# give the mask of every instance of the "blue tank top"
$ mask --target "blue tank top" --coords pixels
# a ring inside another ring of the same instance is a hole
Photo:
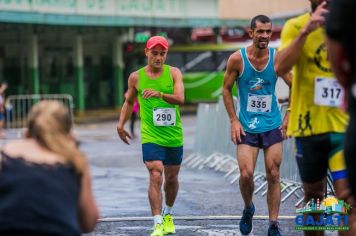
[[[238,89],[238,93],[240,101],[240,106],[239,119],[245,131],[252,133],[260,133],[269,131],[279,127],[281,124],[282,120],[275,93],[275,87],[277,80],[277,76],[274,69],[274,57],[275,51],[273,48],[269,48],[269,59],[267,64],[263,70],[259,71],[252,65],[247,56],[246,48],[242,48],[240,51],[243,62],[243,69],[240,75],[236,79]]]
[[[37,164],[28,162],[22,158],[12,158],[1,151],[0,164],[0,235],[45,235],[68,236],[81,236],[81,231],[78,219],[78,202],[80,191],[80,177],[75,171],[73,166],[61,164],[53,165]],[[17,233],[15,232],[23,232],[23,234]]]

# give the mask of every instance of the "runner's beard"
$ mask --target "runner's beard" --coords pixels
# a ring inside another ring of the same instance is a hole
[[[257,48],[262,49],[264,49],[268,47],[268,41],[261,41],[263,42],[259,41],[258,45],[257,43]],[[262,43],[264,46],[261,46]]]

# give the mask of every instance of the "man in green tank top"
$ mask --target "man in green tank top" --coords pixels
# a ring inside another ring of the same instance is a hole
[[[141,127],[141,140],[142,144],[143,160],[149,172],[149,186],[148,190],[149,200],[154,221],[154,230],[150,236],[161,236],[165,234],[175,233],[175,228],[172,215],[172,208],[179,188],[178,178],[183,152],[183,140],[182,129],[179,106],[184,103],[184,89],[182,75],[179,69],[165,64],[168,51],[168,42],[164,37],[158,36],[153,36],[146,42],[145,54],[147,58],[147,65],[144,67],[130,74],[128,81],[128,90],[126,99],[121,111],[117,127],[117,131],[121,140],[127,144],[130,137],[129,133],[123,128],[131,113],[136,96],[140,105]],[[162,213],[162,193],[161,189],[164,175],[164,185],[166,205]]]

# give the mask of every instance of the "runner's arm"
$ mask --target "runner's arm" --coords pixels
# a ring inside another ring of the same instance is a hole
[[[287,134],[287,130],[289,122],[289,118],[291,109],[290,107],[291,103],[291,96],[292,82],[293,76],[292,72],[290,72],[283,76],[282,77],[282,78],[289,87],[289,95],[288,100],[287,109],[283,118],[281,129],[282,129],[282,133],[285,140],[286,139],[288,138]]]
[[[185,97],[184,99],[184,90],[183,77],[181,72],[178,68],[174,67],[171,67],[170,69],[171,73],[174,83],[174,93],[172,94],[168,94],[162,93],[161,96],[162,99],[171,104],[175,104],[182,105],[184,104]]]
[[[242,64],[240,53],[236,52],[230,56],[227,63],[227,67],[224,75],[224,79],[222,91],[224,103],[231,123],[231,138],[234,143],[237,144],[237,141],[241,141],[240,134],[246,135],[245,134],[242,127],[237,117],[235,108],[232,95],[232,90],[235,80],[239,73],[238,65]]]
[[[128,132],[124,129],[124,126],[127,121],[130,117],[131,113],[132,113],[133,105],[137,96],[137,91],[136,86],[138,78],[137,72],[134,72],[130,74],[128,81],[128,89],[125,98],[126,98],[121,110],[117,126],[117,132],[121,140],[127,144],[129,144],[129,143],[126,137],[131,138],[131,137]]]
[[[329,12],[326,8],[326,2],[323,2],[318,6],[316,10],[311,16],[308,22],[300,31],[296,36],[294,40],[287,46],[283,46],[283,44],[286,45],[284,42],[285,40],[289,40],[284,38],[291,36],[290,33],[287,37],[285,31],[293,31],[292,27],[294,26],[287,22],[282,31],[281,40],[282,42],[282,48],[278,53],[276,57],[275,64],[275,69],[276,73],[280,76],[285,74],[289,72],[294,64],[296,64],[301,55],[302,49],[307,38],[309,34],[316,30],[318,28],[325,23],[325,15]]]
[[[291,71],[287,73],[282,76],[281,77],[288,86],[290,88],[292,87],[292,83],[293,75]]]
[[[241,62],[241,58],[239,61],[237,54],[238,53],[233,53],[228,60],[226,70],[224,74],[224,79],[223,83],[222,92],[224,103],[231,123],[235,121],[238,121],[232,95],[232,90],[235,80],[237,77],[239,73],[236,65]]]

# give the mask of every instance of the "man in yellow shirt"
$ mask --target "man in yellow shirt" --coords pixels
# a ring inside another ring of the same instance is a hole
[[[325,192],[325,183],[328,169],[330,170],[337,196],[341,198],[348,189],[343,151],[345,130],[348,120],[347,114],[339,108],[343,103],[344,91],[332,72],[327,56],[325,41],[325,34],[323,26],[325,22],[325,16],[328,12],[327,3],[323,0],[311,0],[312,12],[301,15],[286,22],[281,35],[281,47],[276,60],[279,67],[286,73],[293,67],[294,74],[290,106],[290,117],[287,134],[296,138],[296,157],[305,195],[306,202],[313,198],[323,199]],[[305,231],[305,235],[320,235],[321,231]],[[349,233],[340,231],[340,236]]]

